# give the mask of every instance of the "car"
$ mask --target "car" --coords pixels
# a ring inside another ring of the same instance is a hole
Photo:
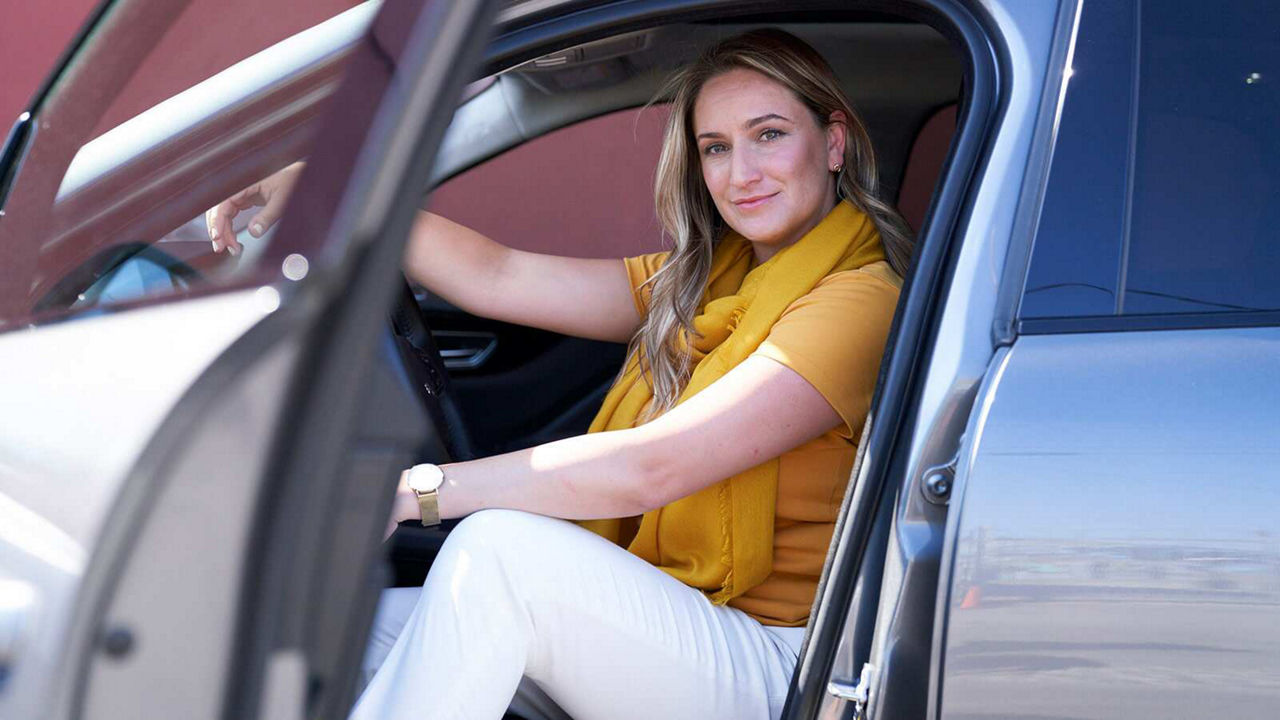
[[[380,541],[397,474],[408,465],[494,453],[584,431],[625,349],[476,319],[403,280],[397,266],[414,213],[424,201],[513,245],[569,254],[624,256],[658,247],[648,187],[663,108],[652,101],[663,75],[723,36],[757,26],[781,26],[814,44],[833,64],[866,119],[879,154],[883,189],[918,229],[917,246],[783,717],[966,718],[1272,717],[1280,700],[1280,486],[1272,477],[1280,419],[1279,136],[1280,8],[1263,0],[1160,4],[1129,0],[724,1],[720,0],[410,0],[281,4],[272,11],[228,1],[120,0],[101,5],[8,136],[0,160],[0,714],[0,718],[344,718],[380,588],[419,581],[448,530],[401,527],[388,550]],[[278,226],[234,257],[210,252],[203,211],[250,183],[303,158],[307,166]]]

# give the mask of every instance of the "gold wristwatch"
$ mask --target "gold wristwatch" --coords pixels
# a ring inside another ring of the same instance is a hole
[[[402,475],[407,485],[415,494],[418,500],[422,525],[426,527],[439,525],[441,521],[439,511],[438,490],[444,479],[444,472],[439,466],[428,463],[424,463],[405,470]]]

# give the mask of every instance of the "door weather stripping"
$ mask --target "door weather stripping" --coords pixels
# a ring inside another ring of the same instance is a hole
[[[853,714],[851,720],[866,720],[871,692],[877,668],[869,663],[865,663],[862,667],[859,680],[853,685],[836,681],[829,681],[826,692],[835,697],[853,703]]]

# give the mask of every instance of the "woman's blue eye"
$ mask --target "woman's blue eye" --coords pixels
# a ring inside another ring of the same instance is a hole
[[[721,143],[715,143],[705,147],[703,151],[704,155],[710,155],[719,154],[727,150],[727,147]]]

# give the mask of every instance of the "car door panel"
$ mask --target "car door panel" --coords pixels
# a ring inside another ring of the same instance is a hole
[[[76,637],[103,638],[101,649],[82,648],[73,678],[85,673],[81,685],[69,687],[65,700],[78,717],[109,719],[166,715],[211,720],[220,718],[223,687],[207,680],[223,673],[235,649],[235,634],[227,632],[239,614],[245,563],[253,537],[252,508],[269,488],[259,481],[270,457],[271,429],[278,421],[301,349],[297,335],[283,341],[274,331],[285,319],[277,316],[275,322],[259,325],[215,371],[203,374],[130,472],[129,485],[114,508],[112,525],[98,545],[90,581],[102,583],[106,604],[80,612]],[[227,382],[233,372],[238,381]]]
[[[417,295],[437,343],[449,364],[449,351],[470,348],[486,353],[474,367],[450,367],[450,376],[478,456],[499,453],[585,432],[605,392],[621,366],[626,347],[621,344],[574,338],[547,331],[480,318],[463,312],[436,296],[421,292]]]
[[[483,374],[456,370],[452,375],[455,389],[473,435],[482,443],[477,446],[482,454],[492,454],[531,446],[552,440],[585,433],[622,363],[625,346],[562,336],[551,333],[540,333],[548,337],[533,338],[531,343],[544,344],[545,349],[518,366],[507,370]],[[499,349],[514,342],[513,336],[523,339],[526,333],[496,334]]]
[[[983,402],[990,407],[967,472],[958,479],[947,540],[950,558],[939,617],[944,626],[941,718],[1039,716],[1048,701],[1062,717],[1117,718],[1155,716],[1271,717],[1280,698],[1280,633],[1274,619],[1280,600],[1279,486],[1273,480],[1277,449],[1273,431],[1280,423],[1280,330],[1242,329],[1024,336],[1015,343],[1002,374]]]
[[[270,306],[258,292],[249,291],[57,324],[38,331],[0,333],[0,391],[6,411],[0,417],[0,557],[5,558],[6,584],[14,593],[26,586],[34,593],[7,643],[17,643],[2,653],[10,670],[44,682],[10,683],[0,697],[0,713],[6,717],[36,717],[47,702],[45,693],[64,677],[76,654],[56,642],[35,642],[35,638],[71,638],[76,598],[84,593],[96,553],[133,466],[190,386],[239,338],[263,318]],[[232,444],[254,427],[228,427],[223,440]]]
[[[1197,8],[1136,2],[1099,2],[1064,6],[1072,26],[1069,52],[1053,66],[1063,68],[1053,124],[1038,149],[1048,181],[1030,187],[1025,238],[1011,250],[997,335],[1009,346],[979,400],[983,415],[970,431],[951,502],[936,619],[933,718],[1196,716],[1267,717],[1274,715],[1279,656],[1273,619],[1280,589],[1275,482],[1276,366],[1275,260],[1265,225],[1250,223],[1269,208],[1254,193],[1265,187],[1273,94],[1240,92],[1218,79],[1239,53],[1274,63],[1276,48],[1264,17],[1274,6],[1249,2]],[[1212,205],[1217,242],[1205,261],[1198,217]],[[1210,187],[1223,201],[1186,203],[1174,187]]]
[[[324,322],[312,327],[306,349],[313,362],[297,388],[273,466],[273,496],[254,513],[259,542],[249,573],[261,581],[245,586],[247,609],[238,617],[236,658],[226,701],[230,716],[254,716],[264,709],[263,699],[296,692],[297,672],[271,672],[303,663],[307,674],[305,705],[307,716],[342,717],[349,711],[361,655],[351,650],[365,638],[386,572],[380,540],[394,490],[395,469],[406,466],[406,449],[420,451],[419,460],[448,461],[439,426],[414,427],[385,412],[369,387],[376,377],[378,338],[385,337],[388,313],[403,287],[398,265],[431,169],[431,161],[471,70],[479,61],[496,4],[480,0],[386,3],[354,57],[333,105],[345,108],[323,130],[281,222],[277,242],[285,252],[310,236],[333,238],[344,261],[324,283],[310,283]]]
[[[313,125],[328,139],[314,151],[277,232],[245,273],[212,279],[198,292],[154,293],[145,303],[120,301],[99,317],[62,292],[55,315],[31,315],[30,299],[118,235],[134,241],[158,237],[236,189],[236,172],[256,172],[300,150],[290,134],[237,135],[239,112],[266,112],[268,124],[282,114],[248,105],[209,110],[238,139],[264,143],[230,163],[189,136],[154,148],[117,144],[125,168],[178,170],[202,184],[134,183],[112,210],[128,214],[96,229],[106,186],[95,181],[57,202],[57,188],[102,110],[183,10],[182,4],[134,0],[112,4],[35,116],[37,131],[0,223],[0,245],[22,252],[3,268],[1,351],[22,359],[2,381],[29,410],[3,416],[17,431],[4,437],[0,479],[20,504],[3,509],[37,533],[4,533],[4,559],[44,554],[68,580],[33,578],[21,587],[39,601],[19,620],[40,622],[41,644],[4,682],[1,714],[20,706],[18,717],[254,717],[264,697],[270,706],[287,696],[310,716],[345,715],[359,657],[350,652],[364,634],[383,575],[381,537],[397,470],[420,459],[446,460],[439,431],[421,409],[422,389],[405,388],[398,358],[386,359],[397,260],[437,142],[463,84],[462,72],[479,57],[493,7],[483,2],[387,1],[352,50],[337,94],[345,96],[344,112]],[[135,259],[106,258],[76,283],[87,287],[135,274],[143,292],[187,265],[151,247]],[[291,128],[310,126],[315,103],[284,103],[303,112],[283,121]],[[264,92],[294,99],[287,81]],[[14,657],[7,635],[3,649],[5,671]],[[40,387],[50,377],[65,379],[65,387]],[[331,94],[331,72],[316,93]],[[185,657],[195,647],[201,652],[199,666]]]

